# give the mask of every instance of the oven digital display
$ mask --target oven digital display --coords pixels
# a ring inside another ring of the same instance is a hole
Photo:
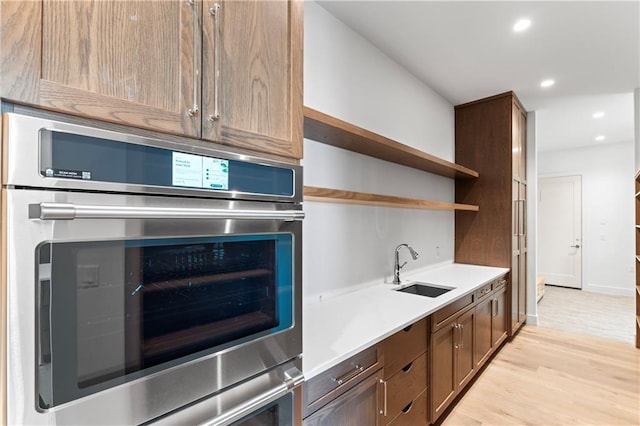
[[[179,152],[172,152],[172,185],[177,186],[223,190],[229,190],[229,161]]]
[[[217,192],[230,191],[241,193],[293,197],[295,183],[294,170],[286,165],[278,166],[217,157],[184,152],[165,148],[74,134],[44,130],[47,137],[43,138],[40,171],[42,177],[83,181],[120,183],[158,187],[188,188],[188,190]],[[126,191],[133,190],[127,186]]]

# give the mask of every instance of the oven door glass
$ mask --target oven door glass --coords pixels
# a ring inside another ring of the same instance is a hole
[[[294,392],[290,392],[273,402],[261,408],[232,424],[232,426],[294,426]]]
[[[38,311],[40,372],[39,394],[41,408],[49,408],[158,371],[290,328],[293,324],[292,257],[293,236],[286,233],[194,238],[146,239],[88,242],[58,242],[42,244],[38,250],[39,274],[39,307]]]

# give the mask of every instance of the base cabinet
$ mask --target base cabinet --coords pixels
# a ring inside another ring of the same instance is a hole
[[[474,353],[475,329],[476,314],[475,308],[471,308],[458,315],[431,335],[431,365],[433,373],[431,377],[431,422],[435,421],[449,405],[472,378],[475,372]]]
[[[381,370],[379,370],[369,377],[303,420],[303,425],[308,426],[334,426],[338,425],[351,426],[371,425],[375,426],[379,425],[379,411]]]
[[[382,411],[382,425],[406,425],[418,426],[428,424],[427,405],[426,397],[427,391],[428,365],[427,338],[429,325],[427,319],[422,319],[389,337],[383,342],[385,357],[384,378],[383,385],[385,389]]]
[[[475,333],[476,337],[474,354],[476,367],[480,367],[485,364],[488,359],[502,342],[507,338],[507,326],[505,314],[506,298],[506,280],[497,281],[496,287],[490,295],[479,300],[476,309],[476,322]]]
[[[505,277],[501,277],[487,284],[472,294],[441,308],[430,317],[432,330],[430,337],[430,382],[429,386],[431,391],[429,404],[430,410],[430,422],[435,423],[504,341],[507,336],[507,322],[505,306],[506,282]]]
[[[507,279],[503,276],[443,307],[427,318],[420,320],[311,379],[303,385],[304,393],[303,425],[350,426],[372,425],[377,426],[424,426],[437,421],[506,339],[509,321],[506,297]]]

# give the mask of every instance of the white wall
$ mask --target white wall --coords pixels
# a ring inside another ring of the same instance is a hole
[[[304,85],[305,105],[448,160],[453,160],[454,146],[454,114],[452,105],[314,2],[305,1]],[[304,300],[308,303],[383,281],[392,276],[394,248],[401,243],[410,243],[421,255],[420,259],[407,263],[404,273],[446,262],[453,262],[454,216],[451,212],[305,202],[304,208],[307,215],[304,223],[303,266]],[[445,201],[454,201],[454,184],[453,180],[346,151],[305,139],[303,166],[305,185]],[[403,260],[409,257],[403,252]]]
[[[634,125],[635,133],[635,169],[636,171],[640,169],[640,88],[636,88],[634,91]]]
[[[634,288],[634,246],[635,242],[633,233],[635,204],[633,195],[634,191],[634,145],[631,140],[627,143],[605,144],[586,148],[557,151],[539,152],[538,157],[538,176],[582,175],[583,256],[583,290],[603,293],[632,295]]]
[[[527,261],[527,323],[536,326],[538,322],[536,289],[537,253],[537,177],[538,173],[537,156],[537,113],[534,111],[528,111],[527,124],[527,162],[526,166],[527,174]]]

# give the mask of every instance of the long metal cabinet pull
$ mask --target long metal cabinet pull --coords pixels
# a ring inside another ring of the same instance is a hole
[[[209,115],[208,119],[213,122],[220,118],[219,105],[219,86],[220,64],[220,21],[221,6],[219,3],[215,3],[212,8],[209,9],[209,13],[214,17],[214,38],[215,36],[214,45],[214,110],[213,114]]]
[[[340,377],[336,378],[337,377],[332,377],[331,380],[339,385],[341,385],[349,380],[350,380],[355,377],[360,373],[364,371],[364,366],[357,364],[354,369],[354,370],[347,373]]]
[[[67,203],[44,203],[29,205],[29,215],[30,219],[51,220],[97,219],[243,219],[276,220],[290,221],[301,220],[305,217],[304,212],[296,210],[271,211],[261,210],[237,210],[215,209],[186,208],[150,207],[110,206],[92,205],[78,205]]]
[[[459,324],[456,322],[452,324],[453,329],[453,336],[454,348],[457,349],[459,348],[459,334],[457,330],[459,329]]]
[[[459,324],[459,328],[460,332],[459,337],[460,335],[460,342],[459,347],[460,349],[464,348],[464,341],[463,328],[463,324]]]
[[[527,200],[525,199],[521,199],[522,203],[521,222],[521,234],[519,235],[523,236],[526,235],[526,224],[527,204]]]
[[[199,77],[199,73],[200,43],[201,32],[200,25],[200,20],[198,4],[198,0],[188,0],[188,2],[193,8],[194,29],[193,36],[193,47],[194,51],[193,58],[193,106],[187,110],[187,114],[191,117],[197,116],[199,112],[199,99],[198,95]]]
[[[380,378],[379,383],[383,385],[383,409],[379,411],[383,416],[387,416],[388,409],[387,404],[387,396],[388,398],[387,389],[387,381],[381,379]]]

